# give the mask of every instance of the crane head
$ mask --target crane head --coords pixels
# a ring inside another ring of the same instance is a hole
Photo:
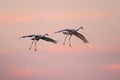
[[[77,31],[81,29],[85,30],[84,29],[82,25],[81,27],[80,27],[77,29],[75,30]]]
[[[83,26],[82,26],[79,28],[84,30]]]
[[[43,36],[49,36],[49,34],[47,33]]]

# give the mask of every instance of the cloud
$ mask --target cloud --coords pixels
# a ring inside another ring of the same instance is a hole
[[[10,75],[20,77],[35,77],[36,75],[36,77],[40,76],[45,77],[50,77],[55,76],[55,72],[56,73],[53,69],[43,68],[21,68],[15,67],[17,68],[11,68],[9,71]]]
[[[27,16],[17,15],[0,15],[0,23],[3,24],[18,24],[31,22],[33,19],[31,16]]]
[[[0,49],[0,54],[8,54],[13,53],[13,51],[5,49]]]
[[[112,64],[110,65],[106,66],[102,69],[109,71],[120,71],[120,64]]]
[[[109,12],[92,11],[80,11],[82,12],[74,11],[76,12],[71,11],[65,12],[66,11],[62,12],[57,12],[53,11],[55,12],[46,12],[36,13],[24,15],[16,15],[12,14],[4,15],[0,15],[0,23],[3,24],[15,24],[28,23],[34,21],[49,21],[47,22],[51,21],[55,21],[53,22],[58,21],[72,21],[87,20],[96,20],[105,19],[103,18],[111,16],[114,14]]]
[[[29,69],[12,69],[11,72],[12,75],[19,76],[26,77],[30,76],[35,75],[35,72]]]
[[[113,54],[118,54],[119,51],[120,50],[115,47],[103,45],[97,45],[99,44],[94,45],[96,44],[90,44],[92,43],[86,44],[83,43],[79,44],[73,44],[72,47],[69,47],[67,43],[64,47],[61,43],[61,45],[59,44],[58,43],[56,47],[56,45],[54,46],[49,45],[51,46],[48,45],[46,48],[46,46],[42,46],[42,50],[47,51],[51,51],[51,53],[62,53],[66,54],[67,53],[72,54],[70,53],[77,54],[75,53],[82,54],[104,54],[102,55],[106,54],[110,54],[108,55]]]

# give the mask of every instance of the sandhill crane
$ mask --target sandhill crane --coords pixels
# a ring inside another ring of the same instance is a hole
[[[31,41],[32,40],[33,40],[29,48],[30,51],[31,49],[31,48],[34,42],[35,42],[35,52],[37,50],[36,47],[37,42],[41,39],[42,40],[43,40],[54,43],[55,43],[56,45],[57,41],[51,38],[47,37],[45,37],[49,35],[47,34],[43,35],[30,35],[19,37],[22,38],[32,37]]]
[[[88,40],[80,33],[76,32],[79,31],[80,29],[85,29],[82,26],[77,29],[64,29],[56,32],[54,33],[60,33],[60,32],[63,32],[63,34],[65,34],[66,36],[63,43],[63,45],[65,45],[65,43],[68,36],[69,36],[69,47],[71,47],[71,42],[70,42],[70,39],[71,39],[72,35],[75,35],[77,37],[80,38],[84,43],[89,43]],[[70,36],[69,35],[70,35]]]

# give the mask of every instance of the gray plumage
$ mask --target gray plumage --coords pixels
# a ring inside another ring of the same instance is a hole
[[[45,37],[41,37],[41,39],[46,41],[51,42],[56,44],[57,42],[57,41],[51,38],[47,37],[43,36]]]
[[[32,37],[31,40],[33,40],[31,44],[29,49],[31,49],[32,45],[33,45],[34,41],[36,41],[35,44],[35,52],[37,50],[36,47],[37,42],[41,39],[42,40],[43,40],[54,43],[55,45],[57,42],[57,41],[51,38],[47,37],[45,37],[49,35],[47,34],[43,35],[32,35],[22,36],[19,38],[23,38]]]
[[[76,32],[75,32],[72,34],[79,38],[85,43],[89,43],[87,39],[80,33]]]
[[[58,33],[63,32],[63,34],[67,35],[66,36],[64,40],[63,45],[65,45],[66,40],[69,35],[69,45],[71,48],[71,44],[70,40],[72,36],[73,35],[74,35],[80,39],[85,43],[89,43],[87,39],[80,33],[76,32],[80,30],[80,29],[84,29],[82,26],[77,29],[66,29],[60,30],[54,33]]]

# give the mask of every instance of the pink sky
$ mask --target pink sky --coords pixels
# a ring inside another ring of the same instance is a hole
[[[0,80],[120,80],[120,37],[119,38],[120,32],[120,9],[119,0],[83,0],[85,1],[79,0],[36,0],[32,1],[28,0],[2,0],[0,3],[0,35],[1,39],[0,44]],[[81,25],[86,29],[78,31],[83,34],[87,38],[90,43],[85,45],[81,40],[74,36],[71,38],[72,48],[69,47],[67,41],[65,46],[62,45],[65,36],[62,33],[58,34],[54,34],[54,32],[63,29],[67,28],[71,28],[75,29],[81,26]],[[31,51],[28,49],[31,43],[31,39],[18,39],[20,36],[32,34],[39,34],[44,35],[42,34],[49,33],[50,37],[58,41],[58,43],[54,44],[43,41],[42,40],[38,42],[37,47],[38,51],[36,53],[34,50],[34,45]]]

